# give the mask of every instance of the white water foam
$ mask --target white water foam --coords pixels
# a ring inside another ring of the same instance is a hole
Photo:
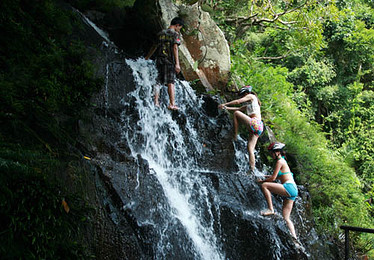
[[[172,117],[172,112],[167,110],[164,103],[161,108],[155,107],[153,103],[153,94],[152,87],[156,84],[155,80],[157,72],[153,62],[142,59],[135,60],[125,60],[132,69],[137,88],[132,93],[128,93],[129,97],[134,98],[139,116],[138,131],[123,131],[123,136],[130,145],[131,152],[135,158],[138,153],[147,161],[162,187],[171,209],[169,214],[183,225],[194,246],[194,251],[198,253],[194,258],[209,259],[224,259],[224,258],[214,233],[212,208],[208,199],[208,192],[198,174],[191,174],[195,172],[204,171],[204,169],[198,169],[196,156],[192,156],[187,152],[192,149],[199,156],[203,148],[191,121],[187,116],[183,129]],[[191,107],[200,106],[193,89],[185,82],[177,81],[175,85],[176,101],[182,112]],[[162,241],[163,245],[159,245],[160,250],[168,246],[167,239],[164,235]],[[203,218],[203,213],[208,211],[209,221]],[[123,125],[128,124],[127,118],[123,116]],[[197,192],[193,187],[196,183],[200,186]],[[198,204],[191,197],[199,197]],[[189,147],[186,147],[186,135],[188,139]]]

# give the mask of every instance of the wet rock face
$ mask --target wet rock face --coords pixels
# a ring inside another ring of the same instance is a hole
[[[101,202],[116,231],[122,239],[116,245],[119,252],[125,248],[140,258],[171,258],[177,254],[182,255],[184,259],[195,259],[196,255],[193,242],[181,222],[166,213],[172,210],[165,195],[165,191],[148,162],[140,155],[131,154],[129,144],[121,137],[123,118],[130,118],[131,127],[135,131],[139,127],[136,123],[140,120],[135,101],[131,99],[123,100],[127,93],[135,89],[130,68],[125,63],[116,61],[113,70],[114,79],[109,80],[114,85],[103,88],[102,92],[93,99],[98,106],[90,113],[91,120],[82,123],[88,131],[81,133],[90,139],[89,148],[93,157],[92,162],[99,170],[100,181],[105,192]],[[227,114],[217,110],[218,103],[213,96],[200,96],[202,102],[201,110],[191,108],[184,111],[172,112],[172,117],[176,124],[188,134],[187,128],[189,118],[194,116],[194,128],[198,130],[203,146],[203,151],[198,161],[199,168],[210,170],[196,173],[199,179],[195,189],[201,189],[203,184],[207,191],[207,199],[211,201],[212,215],[205,213],[213,226],[219,245],[225,257],[232,259],[306,259],[304,253],[298,252],[291,240],[286,226],[281,216],[265,218],[258,214],[266,205],[261,191],[254,179],[239,171],[235,161],[235,152],[232,140],[232,120]],[[308,242],[308,232],[314,230],[311,221],[305,221],[305,232],[301,237],[302,241]],[[299,206],[298,211],[294,210],[294,218],[308,218],[308,211]],[[282,201],[280,197],[275,197],[274,202],[277,212],[281,214]],[[159,252],[156,246],[164,241],[166,235],[168,239],[168,247]],[[188,150],[194,148],[187,141]],[[302,197],[306,197],[307,192],[301,191]],[[312,241],[310,246],[316,246],[316,241]],[[301,223],[295,221],[296,226]],[[106,63],[101,66],[106,68]],[[243,146],[245,152],[245,142]]]

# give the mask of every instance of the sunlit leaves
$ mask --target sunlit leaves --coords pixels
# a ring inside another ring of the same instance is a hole
[[[279,34],[286,33],[289,37],[287,40],[288,45],[287,50],[299,50],[303,44],[304,48],[307,44],[316,49],[323,47],[322,37],[320,28],[325,17],[329,16],[330,5],[326,3],[314,1],[241,1],[229,0],[227,1],[214,1],[215,12],[214,16],[225,31],[230,41],[234,38],[245,39],[247,33],[252,32],[261,33],[272,28],[277,30]],[[278,55],[282,55],[283,48]]]
[[[365,180],[365,190],[370,191],[374,184],[374,158],[373,160],[374,148],[374,106],[373,102],[374,98],[374,91],[363,91],[357,95],[355,99],[353,99],[350,105],[351,117],[350,117],[348,129],[345,133],[346,139],[341,150],[348,156],[353,158],[352,165],[356,167],[361,178]]]

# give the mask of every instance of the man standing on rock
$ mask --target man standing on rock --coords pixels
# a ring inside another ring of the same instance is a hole
[[[148,54],[144,59],[149,59],[156,52],[156,65],[158,72],[158,76],[157,81],[158,83],[155,87],[155,95],[154,100],[156,106],[159,106],[160,85],[167,85],[170,103],[168,107],[171,110],[176,110],[180,109],[175,105],[175,91],[174,84],[176,76],[181,70],[179,60],[178,51],[178,47],[181,42],[180,31],[184,24],[184,20],[176,16],[171,22],[169,28],[162,31],[158,33],[158,41],[157,45],[154,45]]]

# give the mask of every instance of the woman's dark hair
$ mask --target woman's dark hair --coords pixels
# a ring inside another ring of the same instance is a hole
[[[278,151],[280,152],[281,156],[285,158],[286,159],[287,159],[286,154],[287,153],[283,150],[272,150],[269,152],[274,153]]]
[[[176,17],[172,19],[171,24],[172,25],[177,25],[184,26],[184,21],[183,19],[179,17]]]

